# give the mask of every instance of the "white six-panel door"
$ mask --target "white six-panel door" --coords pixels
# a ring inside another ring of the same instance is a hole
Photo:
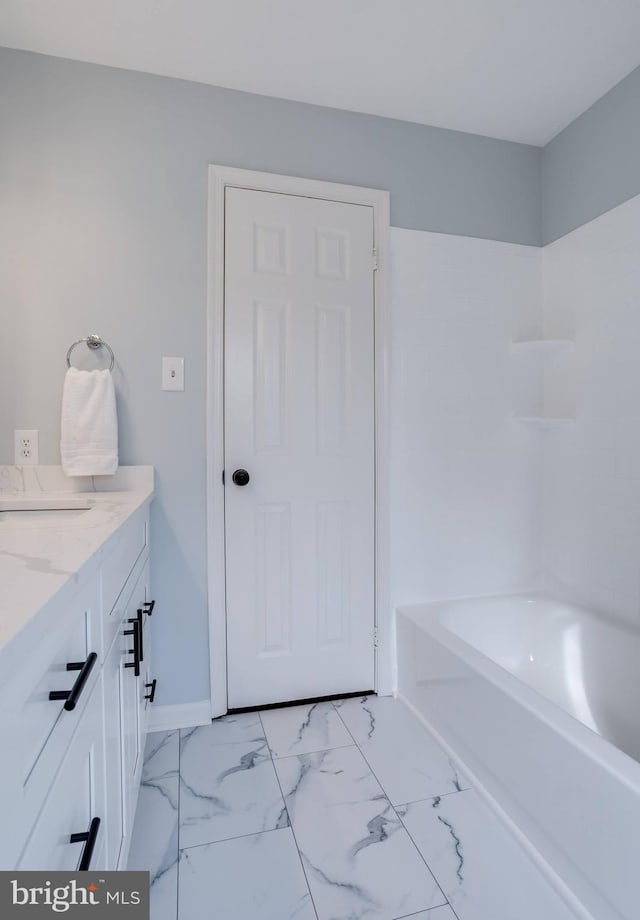
[[[228,693],[229,709],[371,689],[374,684],[374,363],[373,208],[366,206],[228,187],[225,194],[225,489]],[[234,484],[233,472],[246,469],[251,479],[247,485]]]

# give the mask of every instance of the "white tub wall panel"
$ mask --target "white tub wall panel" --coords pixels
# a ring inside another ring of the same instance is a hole
[[[541,370],[515,359],[509,348],[511,341],[540,335],[540,251],[531,247],[426,232],[392,229],[392,350],[391,569],[393,605],[441,597],[499,593],[533,588],[540,582],[540,437],[515,423],[512,415],[519,405],[530,411],[542,401]]]
[[[638,345],[640,338],[640,195],[554,242],[542,251],[544,285],[543,312],[545,335],[575,337],[575,349],[548,364],[544,377],[544,403],[550,414],[576,414],[575,426],[544,439],[544,530],[546,590],[590,607],[635,627],[640,626],[640,382]]]
[[[640,824],[640,775],[635,789],[581,750],[567,735],[546,723],[535,713],[535,693],[531,710],[475,669],[402,613],[398,614],[399,694],[422,716],[462,762],[474,781],[492,796],[565,885],[597,920],[633,920],[637,917],[636,874],[638,828]],[[582,735],[592,733],[563,713]],[[593,734],[596,744],[607,744]]]

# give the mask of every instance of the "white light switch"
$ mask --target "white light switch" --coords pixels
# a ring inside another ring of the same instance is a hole
[[[184,391],[184,358],[173,356],[163,356],[162,361],[162,389],[168,391]]]

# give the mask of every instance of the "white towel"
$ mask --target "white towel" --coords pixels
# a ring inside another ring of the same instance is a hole
[[[117,413],[113,380],[110,370],[97,370],[85,371],[72,367],[67,370],[63,389],[61,427],[61,455],[63,471],[68,476],[111,475],[118,469]]]

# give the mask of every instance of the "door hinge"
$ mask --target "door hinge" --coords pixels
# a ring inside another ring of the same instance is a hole
[[[378,251],[374,248],[372,251],[372,270],[377,271],[379,267]]]
[[[225,484],[225,472],[223,469],[222,474],[222,481],[223,487]]]
[[[378,648],[380,644],[379,639],[379,634],[378,627],[374,627],[373,635],[374,639],[374,648]]]

